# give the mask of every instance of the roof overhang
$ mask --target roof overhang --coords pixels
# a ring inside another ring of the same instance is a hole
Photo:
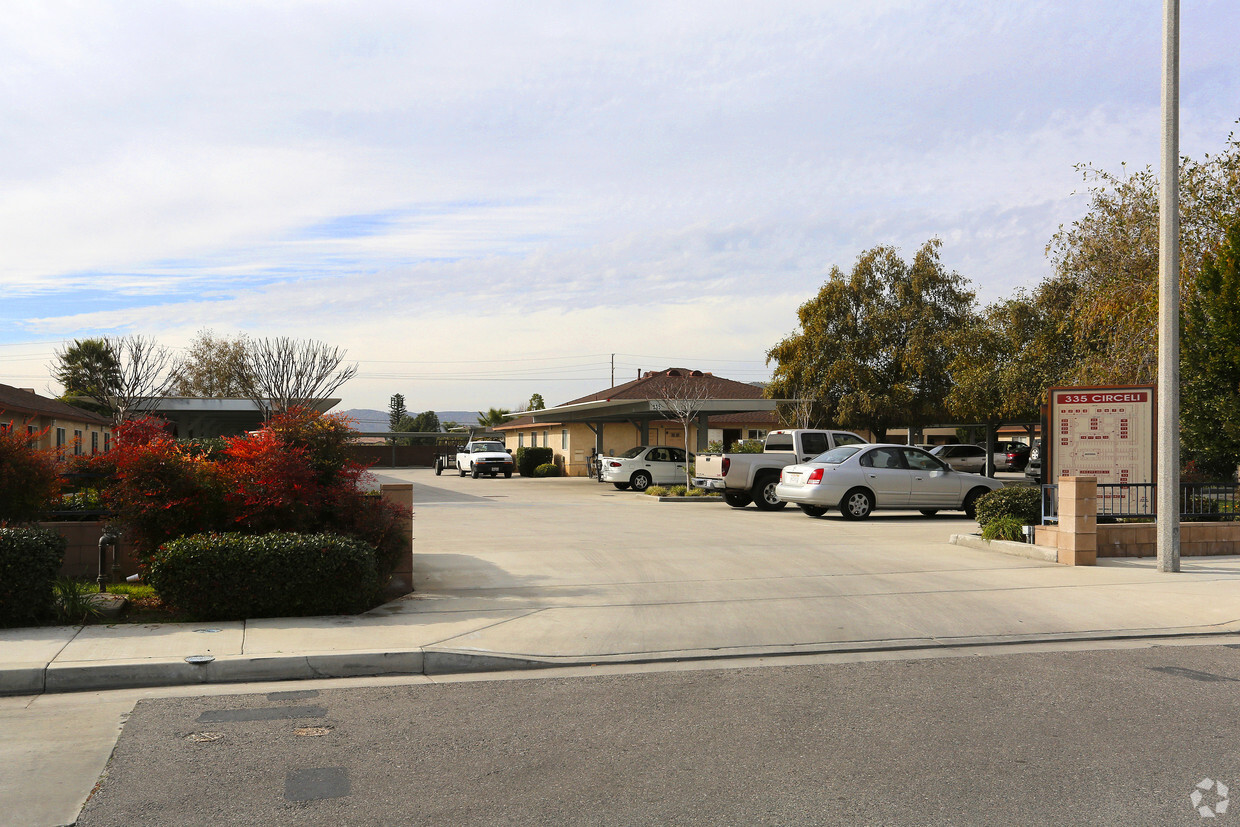
[[[645,419],[669,419],[667,402],[657,399],[636,400],[602,400],[559,406],[543,410],[517,412],[506,415],[511,419],[528,417],[536,424],[592,422],[620,422]],[[766,412],[774,411],[777,404],[787,400],[763,399],[708,399],[694,404],[699,414],[712,415]]]

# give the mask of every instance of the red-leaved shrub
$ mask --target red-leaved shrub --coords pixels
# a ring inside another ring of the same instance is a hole
[[[32,434],[27,433],[24,426],[9,426],[0,431],[0,524],[33,522],[49,509],[59,492],[59,454],[53,449],[36,449],[34,444],[46,435],[46,430]]]

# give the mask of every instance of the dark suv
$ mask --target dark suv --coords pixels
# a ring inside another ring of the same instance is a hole
[[[1037,439],[1034,443],[1029,452],[1027,462],[1024,473],[1027,477],[1037,481],[1040,483],[1042,478],[1042,449],[1043,443],[1041,439]]]

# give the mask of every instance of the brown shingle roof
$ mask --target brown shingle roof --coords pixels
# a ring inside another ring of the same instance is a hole
[[[675,396],[678,389],[687,387],[689,395],[695,395],[699,388],[703,389],[705,399],[763,399],[763,389],[757,386],[716,376],[710,373],[682,368],[669,368],[661,371],[647,372],[640,378],[562,404],[569,405],[590,402],[616,400],[655,400]],[[710,421],[745,423],[778,422],[772,412],[756,412],[711,416]],[[532,418],[527,416],[517,418],[497,427],[499,431],[535,426]],[[541,427],[560,423],[537,423]]]
[[[30,391],[7,385],[0,384],[0,411],[10,413],[42,415],[110,426],[111,420],[80,408],[75,407],[59,400],[44,397]]]
[[[629,399],[635,400],[667,398],[677,387],[705,388],[705,398],[722,399],[763,399],[763,389],[750,384],[715,376],[709,373],[681,368],[669,368],[655,372],[648,372],[638,379],[565,403],[572,404],[596,401]]]

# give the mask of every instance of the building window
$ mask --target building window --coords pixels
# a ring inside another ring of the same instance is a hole
[[[66,442],[66,430],[63,428],[56,428],[55,447],[62,449]]]
[[[537,447],[537,432],[535,431],[530,433],[531,441],[531,447]]]
[[[82,455],[82,430],[74,430],[74,438],[73,451],[74,455]]]
[[[518,447],[524,447],[524,433],[518,433]]]
[[[549,430],[544,430],[542,434],[543,438],[543,445],[546,449],[546,447],[550,447],[549,434]]]
[[[91,453],[93,454],[98,453],[99,447],[99,432],[91,432]]]
[[[561,446],[562,450],[568,450],[568,429],[562,429],[561,434]]]
[[[110,433],[104,433],[104,452],[110,451]]]

